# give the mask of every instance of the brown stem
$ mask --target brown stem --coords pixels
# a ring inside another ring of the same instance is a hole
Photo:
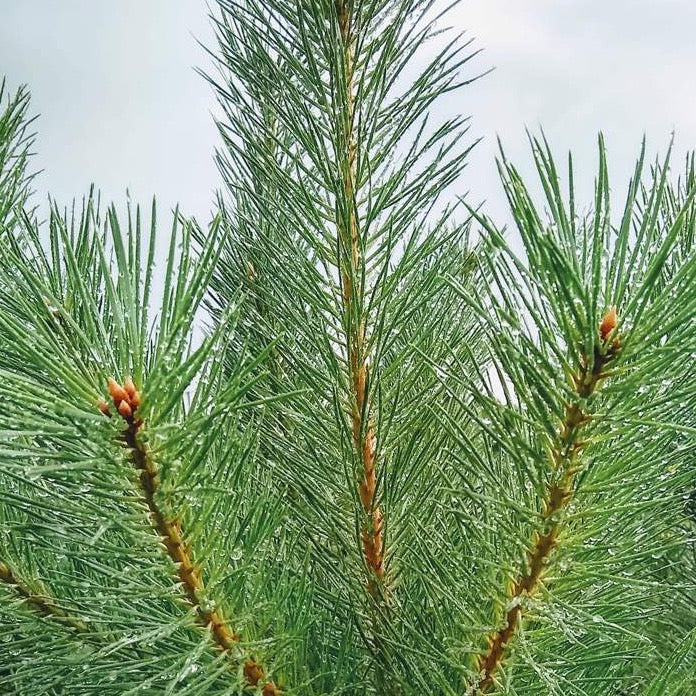
[[[523,601],[525,597],[533,595],[540,587],[542,575],[557,547],[561,523],[560,517],[574,494],[575,477],[579,469],[578,458],[585,445],[579,437],[582,429],[591,419],[591,414],[585,408],[584,401],[593,394],[604,375],[604,369],[615,356],[620,346],[620,340],[616,339],[611,343],[596,351],[591,367],[584,356],[578,372],[573,378],[574,391],[579,400],[566,405],[563,421],[551,449],[552,479],[548,486],[542,514],[542,528],[534,533],[526,560],[526,571],[517,578],[511,589],[503,626],[488,636],[488,651],[478,658],[478,672],[480,679],[473,689],[473,693],[484,693],[494,684],[494,675],[506,657],[506,648],[515,635],[524,613]],[[603,342],[615,325],[606,330],[606,316],[599,328]]]
[[[374,419],[368,393],[369,361],[365,351],[366,337],[366,321],[357,310],[364,289],[360,277],[363,261],[358,234],[357,213],[355,209],[356,163],[357,147],[353,130],[354,108],[354,65],[351,9],[346,1],[336,0],[336,7],[344,51],[344,79],[346,87],[346,108],[344,116],[343,140],[346,150],[343,168],[343,194],[346,212],[338,215],[339,238],[345,249],[349,250],[348,268],[344,265],[341,273],[343,305],[348,327],[347,346],[352,392],[351,422],[353,443],[361,465],[361,479],[358,489],[365,518],[361,531],[364,558],[373,575],[368,582],[368,588],[375,597],[378,593],[377,583],[381,583],[385,574],[382,512],[376,500],[377,479],[376,468],[376,440]]]
[[[155,499],[155,494],[159,481],[157,469],[146,449],[139,441],[137,436],[142,424],[138,421],[131,418],[123,437],[124,441],[129,449],[132,463],[140,472],[140,480],[149,512],[155,528],[163,541],[169,555],[177,568],[177,573],[189,602],[196,607],[200,622],[205,626],[210,626],[215,641],[221,649],[228,650],[239,640],[239,636],[231,630],[218,609],[202,609],[201,600],[205,593],[199,569],[194,562],[190,546],[183,540],[181,522],[177,519],[166,519]]]
[[[52,599],[47,596],[33,593],[19,577],[13,572],[11,568],[0,560],[0,581],[10,586],[16,595],[23,599],[25,603],[41,616],[58,620],[61,623],[79,632],[85,632],[89,629],[85,623],[67,614],[63,609],[56,605]]]
[[[156,498],[159,481],[158,469],[147,446],[140,436],[144,424],[138,416],[137,409],[140,403],[140,395],[128,378],[123,388],[111,379],[109,390],[119,413],[127,425],[122,438],[129,451],[132,464],[140,474],[140,481],[151,520],[169,555],[176,567],[183,591],[190,605],[195,608],[199,623],[204,627],[209,627],[215,644],[235,660],[239,652],[234,649],[240,638],[231,628],[220,609],[204,609],[206,592],[199,567],[195,561],[191,547],[185,539],[180,518],[165,515]],[[251,686],[256,686],[266,678],[262,665],[253,658],[247,658],[244,663],[243,672],[246,682]],[[263,696],[277,696],[282,692],[271,680],[264,684],[262,691]],[[103,401],[98,406],[106,415],[110,415],[110,411]]]

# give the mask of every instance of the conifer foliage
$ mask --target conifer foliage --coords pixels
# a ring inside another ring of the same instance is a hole
[[[219,1],[212,18],[219,42],[209,79],[220,101],[218,165],[225,185],[212,221],[204,227],[175,210],[164,235],[155,209],[103,207],[94,191],[66,212],[53,205],[44,223],[29,206],[27,92],[0,95],[0,687],[7,694],[259,694],[269,696],[453,694],[679,696],[696,692],[696,218],[694,158],[675,179],[668,157],[646,168],[643,148],[624,199],[611,189],[603,139],[592,202],[584,208],[576,201],[572,160],[561,176],[545,139],[529,137],[542,197],[536,197],[501,151],[499,169],[514,228],[505,232],[455,188],[470,148],[465,117],[438,121],[436,105],[472,79],[469,44],[447,34],[437,7],[421,0]]]

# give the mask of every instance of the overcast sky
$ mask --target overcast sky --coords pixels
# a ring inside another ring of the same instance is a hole
[[[212,45],[206,3],[193,0],[0,0],[0,73],[8,76],[11,87],[27,82],[33,94],[32,113],[39,113],[36,166],[44,170],[36,186],[41,197],[50,191],[61,203],[83,194],[94,181],[108,198],[124,201],[126,187],[135,200],[147,201],[154,193],[166,208],[179,201],[186,212],[207,218],[219,179],[211,157],[217,140],[210,113],[214,106],[211,90],[192,68],[209,66],[209,59],[195,40]],[[536,129],[541,123],[559,157],[572,148],[577,164],[577,178],[591,185],[594,174],[597,130],[603,130],[607,139],[614,190],[622,192],[645,131],[650,152],[664,151],[674,129],[677,157],[696,145],[696,2],[687,0],[463,0],[449,21],[472,37],[484,51],[471,65],[470,74],[495,66],[494,72],[450,99],[444,109],[472,115],[472,136],[485,138],[472,156],[460,190],[469,190],[472,202],[487,199],[495,216],[504,213],[493,162],[496,134],[502,138],[509,156],[530,171],[524,126]]]

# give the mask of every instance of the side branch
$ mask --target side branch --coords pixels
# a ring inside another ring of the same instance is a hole
[[[542,514],[542,528],[534,533],[526,560],[526,572],[520,575],[511,587],[504,626],[488,636],[488,651],[478,659],[479,681],[470,689],[470,693],[484,693],[493,685],[495,673],[504,661],[508,644],[512,640],[523,617],[523,601],[526,596],[532,596],[540,586],[543,571],[547,566],[557,545],[561,524],[560,514],[565,510],[573,496],[576,475],[580,469],[578,458],[585,445],[580,437],[581,431],[591,419],[591,414],[584,406],[585,400],[592,395],[605,375],[605,369],[615,357],[620,347],[620,339],[609,340],[617,323],[616,309],[612,308],[600,323],[599,332],[603,345],[595,351],[594,359],[591,364],[584,355],[578,371],[572,378],[576,401],[566,405],[563,421],[551,449],[552,479],[549,484]]]
[[[140,481],[152,523],[163,543],[169,556],[175,565],[182,588],[190,605],[195,608],[199,622],[203,627],[210,628],[212,638],[218,647],[232,657],[237,655],[235,647],[241,637],[232,631],[227,620],[219,609],[206,609],[204,599],[206,592],[199,567],[195,562],[191,547],[185,540],[180,519],[165,515],[156,498],[156,492],[159,486],[159,475],[157,466],[148,449],[139,436],[143,428],[143,421],[138,417],[137,409],[140,404],[140,395],[131,379],[127,378],[122,387],[114,379],[109,380],[109,391],[118,412],[127,425],[122,438],[130,453],[131,462],[140,473]],[[261,664],[249,657],[244,663],[244,678],[250,686],[256,686],[265,680],[265,672]],[[279,696],[280,690],[271,680],[263,685],[262,696]],[[105,401],[97,405],[105,415],[110,415],[110,410]]]
[[[0,581],[11,587],[15,594],[23,600],[26,605],[44,618],[53,619],[79,632],[85,632],[89,629],[85,623],[69,615],[48,596],[34,593],[28,587],[6,564],[0,561]]]

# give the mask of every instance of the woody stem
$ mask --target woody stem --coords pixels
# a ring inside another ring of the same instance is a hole
[[[377,479],[376,468],[376,442],[374,418],[368,394],[369,362],[366,352],[366,323],[361,304],[364,291],[362,278],[364,261],[360,243],[355,201],[357,148],[353,126],[354,116],[354,44],[352,11],[347,0],[336,0],[336,8],[343,49],[343,83],[345,88],[342,141],[344,148],[342,170],[343,192],[343,211],[337,206],[339,243],[344,251],[341,261],[341,274],[343,309],[347,327],[347,349],[351,386],[351,425],[354,448],[361,465],[361,479],[359,485],[359,494],[364,515],[361,533],[363,555],[373,577],[368,582],[369,591],[377,597],[378,591],[376,581],[381,582],[384,575],[383,518],[376,500]]]
[[[125,419],[127,426],[122,438],[129,450],[131,462],[140,475],[140,481],[150,518],[158,535],[162,540],[169,556],[176,567],[183,591],[190,605],[194,607],[200,625],[210,629],[212,638],[217,646],[236,660],[239,652],[234,649],[240,637],[233,631],[219,608],[204,608],[206,591],[199,568],[195,561],[191,547],[185,540],[180,520],[165,515],[156,498],[156,492],[159,486],[159,475],[157,466],[147,446],[138,436],[143,426],[142,421],[133,415]],[[251,687],[265,680],[265,672],[261,664],[249,657],[244,664],[244,678]],[[263,696],[274,696],[280,693],[272,682],[267,682],[263,688]]]
[[[581,431],[591,419],[591,413],[586,409],[585,402],[595,391],[604,374],[604,369],[616,354],[617,343],[606,352],[597,349],[591,366],[585,358],[573,380],[575,398],[572,403],[566,404],[564,419],[551,447],[552,477],[548,485],[541,518],[541,528],[534,533],[526,559],[526,571],[520,574],[513,584],[503,627],[490,634],[487,639],[489,648],[478,660],[478,674],[482,676],[473,689],[474,693],[484,693],[494,684],[494,675],[506,657],[507,647],[516,634],[524,615],[524,607],[520,600],[535,593],[539,588],[544,570],[548,565],[557,546],[562,522],[561,516],[573,497],[576,476],[579,470],[579,457],[584,447],[580,437]]]
[[[10,586],[16,595],[20,598],[39,615],[57,620],[61,623],[79,632],[88,631],[85,623],[69,615],[49,597],[43,594],[33,593],[29,588],[14,572],[9,566],[0,561],[0,581]]]

